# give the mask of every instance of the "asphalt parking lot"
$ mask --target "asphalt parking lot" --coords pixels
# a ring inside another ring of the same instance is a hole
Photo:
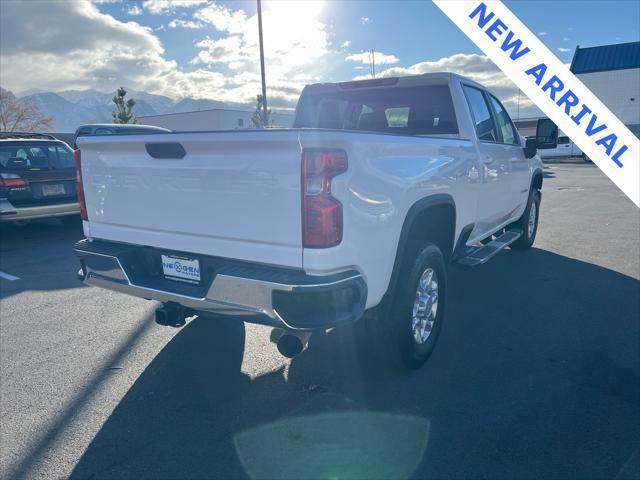
[[[269,341],[269,328],[210,318],[196,318],[180,329],[157,326],[153,320],[154,303],[79,284],[72,244],[82,236],[81,227],[67,228],[55,221],[44,221],[20,228],[2,227],[0,270],[19,279],[0,279],[0,477],[9,479],[70,477],[74,479],[129,478],[363,478],[412,476],[416,478],[640,478],[640,217],[637,209],[593,164],[557,165],[546,168],[539,235],[534,248],[527,252],[506,252],[482,267],[469,271],[452,270],[446,323],[433,356],[421,370],[409,373],[392,372],[373,355],[355,351],[350,332],[336,331],[313,337],[309,349],[294,360],[283,359]]]

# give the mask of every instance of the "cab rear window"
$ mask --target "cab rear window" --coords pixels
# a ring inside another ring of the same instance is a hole
[[[411,135],[435,135],[458,134],[458,127],[450,91],[448,85],[433,85],[429,86],[372,88],[356,90],[330,92],[318,94],[303,94],[299,103],[294,124],[295,128],[322,128],[344,130],[354,130]]]

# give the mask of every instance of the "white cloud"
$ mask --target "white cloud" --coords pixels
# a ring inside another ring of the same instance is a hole
[[[150,29],[135,22],[121,22],[108,15],[100,13],[95,5],[87,1],[77,0],[69,3],[48,1],[6,2],[3,6],[3,14],[0,18],[0,41],[3,46],[0,57],[1,82],[5,88],[22,91],[32,88],[42,88],[50,90],[79,89],[94,88],[101,91],[112,91],[123,84],[133,89],[165,94],[175,97],[190,95],[202,97],[202,92],[217,92],[226,85],[227,79],[222,73],[199,69],[189,72],[181,71],[175,62],[165,58],[163,45]],[[73,35],[69,35],[68,25],[73,25]]]
[[[382,53],[383,52],[374,52],[374,59],[376,65],[386,65],[395,64],[399,62],[399,60],[396,56]],[[367,65],[371,62],[371,52],[363,52],[355,54],[351,54],[346,57],[346,61],[347,60],[358,62]]]
[[[182,22],[200,22],[217,30],[195,44],[199,52],[184,70],[175,61],[167,59],[161,42],[151,29],[132,21],[122,22],[99,11],[95,4],[85,0],[62,2],[46,1],[4,2],[0,19],[0,84],[9,90],[24,91],[34,87],[53,91],[94,88],[101,91],[111,91],[122,85],[137,90],[167,95],[177,98],[188,96],[251,105],[260,91],[260,74],[256,15],[248,16],[244,11],[210,4],[203,6],[192,17],[181,17]],[[332,51],[328,39],[328,27],[319,20],[320,3],[266,2],[263,14],[269,105],[275,108],[292,107],[305,84],[324,80],[327,71],[344,60],[344,51]],[[517,89],[486,56],[458,54],[435,61],[420,62],[408,67],[393,66],[383,71],[382,76],[408,75],[437,71],[455,71],[491,87],[513,113],[517,98]],[[354,68],[366,70],[367,61],[357,58]],[[521,101],[521,113],[532,105],[523,94]],[[386,54],[376,53],[376,64],[381,64]],[[397,58],[389,54],[387,59],[397,63]],[[73,25],[73,35],[69,34],[69,25]]]
[[[189,66],[183,67],[166,57],[162,43],[153,30],[133,21],[120,21],[99,11],[98,6],[87,0],[64,2],[47,1],[4,2],[0,22],[0,82],[4,88],[19,91],[38,88],[54,91],[93,88],[100,91],[111,91],[122,85],[132,89],[179,98],[187,96],[252,105],[261,89],[256,15],[248,16],[243,10],[206,5],[198,9],[197,16],[181,16],[157,27],[164,30],[165,26],[191,28],[192,22],[214,27],[217,32],[197,42],[198,53]],[[331,61],[338,60],[338,53],[330,50],[326,25],[318,20],[321,4],[310,2],[300,3],[265,1],[263,14],[269,105],[275,108],[289,108],[295,105],[300,92],[306,83],[321,80]],[[74,25],[73,35],[69,35],[68,25]]]
[[[264,4],[263,18],[264,48],[268,89],[268,95],[292,107],[305,83],[303,76],[318,78],[325,69],[330,53],[327,26],[317,19],[322,7],[322,2],[308,2],[272,1]],[[246,12],[211,3],[194,13],[195,20],[212,25],[221,35],[209,36],[195,44],[201,50],[189,62],[193,65],[203,65],[218,69],[259,74],[259,52],[256,15],[248,16]],[[260,89],[260,79],[258,75],[252,81],[239,83],[236,87],[225,90],[225,96],[231,95],[236,101],[253,102]]]
[[[459,53],[433,61],[422,62],[406,67],[391,67],[379,73],[377,77],[386,77],[415,75],[438,72],[453,72],[469,78],[489,88],[503,103],[515,119],[518,105],[518,89],[489,58],[483,55]],[[520,118],[535,116],[541,113],[525,95],[521,93],[519,102],[520,106]],[[356,80],[371,78],[369,74],[355,77]]]
[[[200,22],[188,20],[177,19],[173,19],[167,23],[168,27],[173,28],[201,29],[205,26]]]
[[[207,0],[145,0],[142,4],[144,9],[155,15],[169,13],[174,11],[178,8],[185,8],[197,6],[207,2]]]
[[[362,24],[367,24],[372,23],[372,19],[368,17],[361,17],[360,20]]]
[[[143,11],[139,6],[134,4],[134,5],[129,5],[126,11],[127,14],[133,16],[137,16],[142,15]]]
[[[542,32],[538,32],[538,36],[545,36],[549,33],[545,31],[540,31]]]
[[[194,15],[194,19],[211,24],[216,30],[233,34],[242,34],[245,28],[247,21],[246,13],[242,10],[234,10],[215,4],[211,4],[199,10]],[[254,27],[257,28],[257,19]]]
[[[569,52],[572,50],[569,48],[558,47],[557,50],[564,53]]]
[[[341,45],[341,48],[347,48],[351,45],[351,41],[349,40],[344,41]]]

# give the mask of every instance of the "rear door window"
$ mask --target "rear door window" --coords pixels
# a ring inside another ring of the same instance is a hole
[[[494,119],[492,115],[491,110],[482,91],[476,88],[468,86],[463,86],[472,115],[478,139],[482,141],[498,142],[498,137]]]
[[[458,133],[458,127],[450,91],[448,85],[429,85],[431,86],[368,88],[312,94],[304,94],[300,100],[294,124],[294,128],[325,128],[414,135],[445,135]]]

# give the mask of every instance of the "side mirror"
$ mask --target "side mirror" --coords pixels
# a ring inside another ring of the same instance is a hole
[[[538,119],[536,129],[536,133],[537,149],[552,149],[557,147],[558,127],[549,119]]]
[[[531,158],[535,156],[537,152],[537,139],[535,138],[528,138],[530,139],[526,139],[525,145],[523,148],[525,157],[528,158],[526,159]]]

